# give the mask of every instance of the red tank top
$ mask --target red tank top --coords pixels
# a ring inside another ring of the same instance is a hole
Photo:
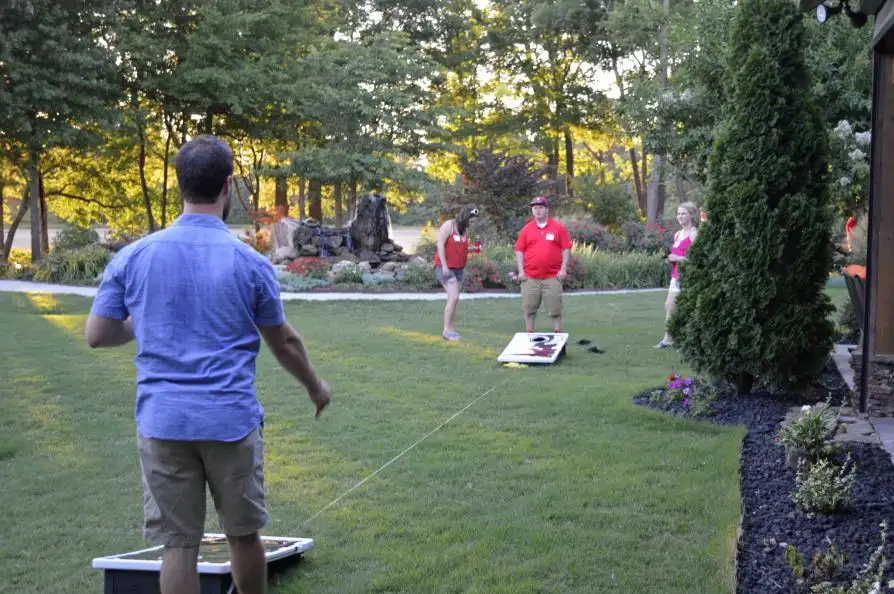
[[[685,256],[689,247],[692,243],[691,236],[688,236],[680,241],[673,244],[671,254],[679,256]],[[677,262],[672,262],[672,278],[679,278],[679,270]]]
[[[454,232],[446,239],[444,250],[448,268],[454,268],[461,269],[465,267],[468,257],[469,239],[458,234],[454,221]],[[438,252],[436,250],[434,258],[434,266],[438,267],[442,266]]]

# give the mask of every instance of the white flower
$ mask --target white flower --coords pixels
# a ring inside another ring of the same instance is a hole
[[[871,131],[866,131],[864,132],[859,132],[855,134],[856,141],[858,145],[867,146],[871,143]]]
[[[854,161],[860,161],[864,159],[865,153],[859,149],[854,149],[849,153],[849,157]]]
[[[845,176],[846,177],[841,177],[838,181],[839,185],[843,187],[848,187],[851,183],[851,179]]]
[[[872,588],[868,594],[880,594],[881,586],[880,581],[875,581]]]
[[[835,134],[848,135],[853,134],[853,129],[850,123],[846,120],[841,120],[838,124],[834,130]]]
[[[809,405],[803,405],[801,408],[801,412],[807,412],[811,410],[811,406]]]

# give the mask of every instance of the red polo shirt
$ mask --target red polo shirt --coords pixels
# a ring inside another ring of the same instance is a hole
[[[521,229],[515,245],[515,250],[524,254],[524,272],[527,277],[537,279],[555,278],[562,267],[562,250],[571,248],[572,244],[570,236],[563,225],[552,218],[548,218],[545,226],[541,229],[533,219]]]

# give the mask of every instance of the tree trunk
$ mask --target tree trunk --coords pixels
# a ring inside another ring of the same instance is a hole
[[[161,228],[166,228],[167,222],[167,203],[168,181],[168,174],[170,154],[170,148],[172,137],[172,131],[169,126],[165,145],[165,149],[163,163],[163,177],[162,184],[161,207]]]
[[[656,224],[662,213],[666,194],[664,166],[664,155],[656,155],[653,157],[652,172],[652,177],[648,187],[647,198],[647,224]]]
[[[3,245],[2,261],[7,261],[11,251],[15,235],[19,226],[30,206],[29,195],[29,186],[26,184],[23,190],[20,205],[7,233],[5,245]]]
[[[4,241],[5,223],[5,198],[4,194],[5,184],[5,180],[0,179],[0,245],[3,245]],[[6,260],[5,255],[0,251],[0,265],[5,264]]]
[[[665,172],[666,157],[664,152],[654,155],[652,177],[648,194],[648,204],[647,223],[654,224],[658,222],[663,215],[664,205],[666,199]],[[669,26],[670,22],[670,0],[663,0],[664,22],[662,26],[659,68],[659,79],[662,93],[665,93],[668,87]]]
[[[574,178],[574,157],[573,140],[571,132],[568,127],[564,132],[566,163],[566,172],[567,176],[566,183],[566,192],[569,196],[573,196],[573,189],[572,182]]]
[[[138,168],[142,194],[149,227],[149,232],[154,234],[156,227],[145,173],[146,159],[146,150],[145,133],[142,125],[138,124],[137,128],[139,143]]]
[[[631,148],[629,151],[631,162],[638,207],[643,214],[646,214],[647,205],[641,177],[639,169],[637,154],[635,149]]]
[[[39,155],[36,149],[32,149],[29,153],[29,187],[31,215],[31,260],[33,264],[42,261],[40,223],[40,213],[39,168]]]
[[[343,223],[343,184],[339,182],[334,185],[334,199],[335,221],[335,227],[342,227]]]
[[[755,381],[755,377],[747,373],[743,373],[737,378],[736,385],[736,391],[737,395],[746,395],[751,393]]]
[[[288,217],[289,210],[288,193],[288,179],[285,177],[277,177],[275,180],[275,209],[277,216],[284,217]]]
[[[260,176],[257,176],[252,188],[252,207],[255,214],[255,221],[254,228],[255,232],[260,231],[260,223],[258,219],[258,214],[261,189],[261,180]]]
[[[298,200],[299,216],[300,220],[304,220],[306,217],[306,208],[305,204],[306,200],[306,178],[302,175],[299,179],[299,187]]]
[[[317,221],[322,224],[322,185],[320,181],[313,179],[309,180],[308,196],[309,204],[309,218]]]
[[[40,210],[41,230],[41,239],[42,253],[45,255],[49,254],[50,248],[48,224],[48,211],[42,172],[38,174],[39,183]]]

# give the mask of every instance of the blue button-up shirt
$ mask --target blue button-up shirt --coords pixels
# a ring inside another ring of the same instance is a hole
[[[269,260],[232,235],[221,219],[208,215],[190,214],[179,217],[170,228],[159,231],[123,248],[107,266],[90,313],[117,321],[132,317],[136,347],[137,386],[135,419],[139,432],[146,437],[176,440],[240,440],[260,425],[264,412],[255,392],[255,365],[261,341],[257,326],[283,324],[284,316],[275,270]]]

